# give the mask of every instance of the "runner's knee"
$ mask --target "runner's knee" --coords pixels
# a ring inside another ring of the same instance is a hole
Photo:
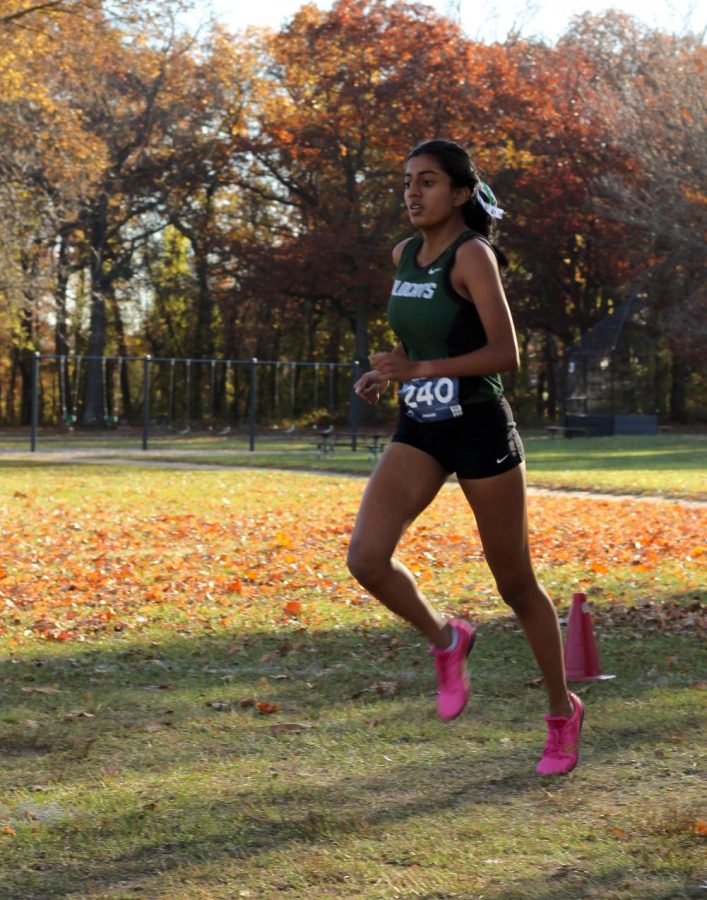
[[[369,589],[385,577],[386,573],[390,571],[390,558],[369,543],[354,537],[349,546],[347,557],[347,567],[352,576],[363,586]]]
[[[529,609],[538,598],[540,590],[535,578],[517,577],[510,575],[496,580],[498,590],[502,599],[516,614],[521,615]]]

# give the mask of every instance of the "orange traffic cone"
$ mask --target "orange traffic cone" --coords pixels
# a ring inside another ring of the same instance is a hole
[[[564,651],[566,676],[568,681],[607,680],[616,677],[613,675],[602,675],[598,652],[594,637],[590,612],[585,593],[574,593],[568,619]]]

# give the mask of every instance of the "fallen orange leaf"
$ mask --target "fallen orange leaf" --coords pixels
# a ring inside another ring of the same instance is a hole
[[[268,502],[280,496],[276,474],[264,489],[260,474],[242,474],[244,506],[216,519],[203,508],[154,514],[153,492],[134,491],[129,503],[100,492],[93,500],[90,515],[62,496],[58,485],[52,504],[5,504],[0,552],[1,612],[9,611],[0,628],[11,644],[39,639],[63,642],[96,640],[119,631],[144,629],[162,620],[165,605],[189,617],[189,623],[166,621],[166,627],[183,634],[206,628],[240,628],[243,619],[278,624],[281,617],[306,615],[315,625],[323,610],[317,610],[316,595],[326,593],[327,601],[359,608],[372,601],[345,573],[331,575],[331,559],[343,560],[359,499],[359,485],[303,477],[294,514],[292,503]],[[606,576],[631,570],[642,581],[636,590],[649,591],[648,580],[664,571],[686,593],[699,590],[698,571],[707,556],[707,509],[629,500],[622,502],[620,516],[614,515],[615,504],[599,499],[545,495],[529,497],[532,551],[546,571],[554,565],[574,565],[605,591],[604,599],[618,605],[616,624],[633,621],[623,610],[625,600],[636,593],[630,585],[611,598]],[[442,491],[425,516],[407,532],[401,550],[416,567],[425,584],[437,579],[443,550],[450,594],[469,595],[469,615],[494,597],[485,580],[469,582],[466,564],[483,562],[479,538],[459,491]],[[656,604],[645,610],[653,628],[696,632],[704,612],[688,603]],[[38,578],[36,546],[53,547]],[[209,556],[200,544],[208,534]]]

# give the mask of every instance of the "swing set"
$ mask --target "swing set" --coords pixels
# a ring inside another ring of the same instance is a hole
[[[108,377],[107,357],[103,357],[102,362],[102,385],[103,389],[102,393],[103,405],[103,422],[107,427],[114,428],[118,425],[119,419],[115,412],[115,386],[113,377],[122,361],[122,358],[118,357],[116,366],[112,367],[111,378],[111,398],[113,408],[109,408]]]
[[[269,430],[287,429],[292,432],[298,423],[305,425],[333,418],[351,402],[350,387],[356,364],[283,360],[166,358],[118,356],[92,357],[82,354],[38,355],[38,367],[43,358],[48,365],[44,380],[37,368],[37,422],[51,421],[72,432],[83,423],[89,378],[100,379],[100,384],[94,383],[92,423],[113,430],[122,422],[144,427],[157,426],[163,431],[183,435],[205,432],[224,437],[242,428],[252,431],[258,423]],[[132,383],[137,394],[142,393],[141,414],[129,398]],[[51,387],[49,408],[44,407],[42,383]]]
[[[80,355],[76,357],[74,377],[75,377],[75,386],[72,398],[70,395],[68,373],[68,365],[66,356],[57,356],[59,385],[59,392],[62,424],[70,429],[77,423],[76,406],[76,398],[78,397],[79,383],[79,376],[81,359]]]
[[[70,356],[57,356],[57,370],[59,385],[59,400],[62,425],[72,430],[78,421],[78,410],[81,385],[81,378],[83,355],[77,355],[74,359],[73,386],[72,392],[69,365]],[[102,422],[106,427],[115,428],[120,423],[115,408],[116,386],[115,376],[119,374],[126,361],[124,357],[101,357],[102,400]],[[109,361],[116,363],[109,368]]]
[[[164,391],[157,390],[158,400],[162,396],[165,415],[160,417],[164,428],[169,431],[176,427],[178,435],[189,435],[195,427],[193,416],[194,384],[194,366],[199,365],[209,365],[208,397],[204,420],[210,423],[209,430],[213,430],[218,421],[222,423],[220,434],[224,435],[230,432],[231,426],[228,422],[229,417],[227,409],[222,409],[220,416],[216,406],[228,406],[228,386],[235,366],[237,372],[237,363],[231,360],[202,360],[169,358],[170,359],[156,359],[152,362],[158,365],[166,363],[168,367],[168,377],[162,381]],[[226,366],[221,387],[221,404],[218,403],[219,385],[219,366]],[[233,395],[237,393],[238,385],[234,382]],[[183,367],[177,365],[183,362]],[[159,384],[159,370],[157,380]]]
[[[300,427],[322,428],[322,422],[333,423],[336,417],[349,423],[354,435],[358,427],[359,405],[351,387],[360,370],[359,363],[260,360],[256,359],[215,359],[155,358],[148,355],[103,357],[45,354],[35,352],[31,378],[30,447],[35,451],[40,428],[45,424],[60,425],[71,432],[91,413],[90,426],[99,425],[114,429],[121,421],[142,430],[142,449],[148,450],[150,431],[156,427],[171,431],[174,424],[181,429],[178,434],[191,434],[193,429],[223,437],[245,431],[252,451],[255,447],[257,432],[262,429],[290,434]],[[208,366],[209,378],[195,377],[195,365]],[[139,399],[134,406],[130,398],[131,380]],[[86,383],[89,378],[101,379],[100,385]],[[83,407],[87,401],[99,407],[92,410]],[[119,396],[122,400],[122,416],[118,411]]]

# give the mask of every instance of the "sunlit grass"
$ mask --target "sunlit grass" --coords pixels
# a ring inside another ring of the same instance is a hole
[[[660,494],[707,499],[707,436],[674,436],[662,435],[657,437],[640,436],[607,438],[531,439],[527,442],[529,483],[539,486],[605,491],[617,493]]]
[[[528,482],[530,486],[618,493],[649,494],[707,500],[707,435],[657,435],[558,439],[532,435],[524,438],[527,454]],[[79,437],[40,444],[36,458],[21,450],[22,462],[40,465],[59,459],[63,450],[82,452],[84,460],[130,460],[134,466],[142,462],[209,466],[255,466],[263,468],[297,469],[347,474],[368,475],[377,461],[368,449],[368,442],[362,436],[357,452],[339,445],[332,454],[318,451],[316,437],[281,438],[259,435],[252,453],[246,436],[236,438],[202,437],[169,438],[150,442],[148,451],[141,451],[138,439],[91,442]],[[11,466],[16,456],[6,444],[4,454],[0,453],[0,467]]]
[[[96,898],[365,897],[616,898],[693,896],[700,882],[705,814],[699,773],[706,732],[699,702],[705,667],[699,600],[703,596],[704,510],[663,503],[536,496],[530,498],[533,551],[539,571],[564,617],[573,590],[584,589],[590,596],[602,665],[615,681],[577,685],[588,707],[581,766],[565,780],[540,780],[532,772],[543,742],[543,697],[526,641],[495,592],[459,487],[448,486],[407,535],[400,551],[439,608],[474,619],[481,635],[472,657],[472,697],[463,718],[446,725],[434,713],[434,676],[425,643],[352,583],[342,560],[364,480],[257,470],[190,471],[112,466],[14,467],[0,469],[3,542],[0,548],[0,897],[4,898]]]

